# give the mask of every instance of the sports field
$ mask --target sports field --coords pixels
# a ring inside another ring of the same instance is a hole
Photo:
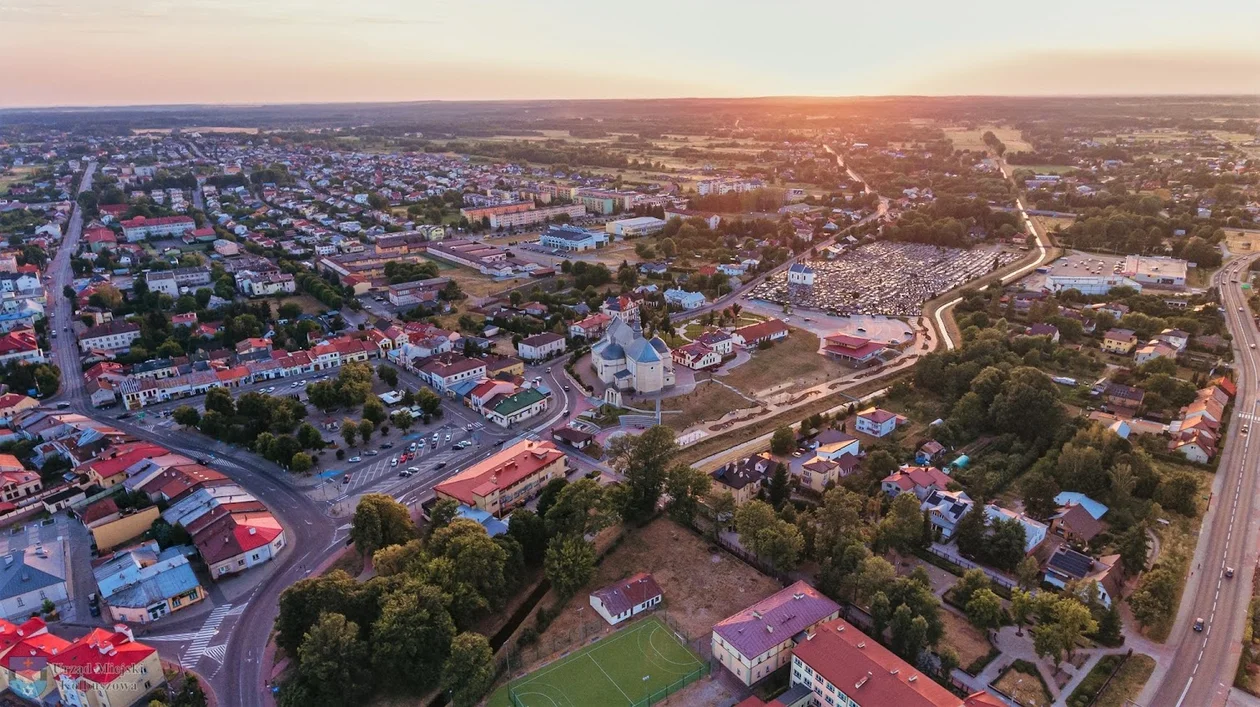
[[[565,707],[649,705],[661,700],[704,675],[709,667],[681,642],[677,636],[658,617],[648,617],[498,690],[489,701],[490,707]]]

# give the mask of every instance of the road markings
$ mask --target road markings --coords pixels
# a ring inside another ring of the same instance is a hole
[[[219,627],[225,618],[234,607],[230,604],[226,604],[217,607],[210,613],[202,627],[195,635],[190,645],[185,651],[180,663],[187,666],[195,666],[205,653],[207,647],[218,631]]]

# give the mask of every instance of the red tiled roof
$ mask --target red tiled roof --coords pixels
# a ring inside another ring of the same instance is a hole
[[[471,506],[476,506],[475,495],[485,496],[496,488],[505,489],[532,475],[565,456],[551,441],[532,441],[526,440],[517,443],[458,473],[436,486],[435,491],[451,496]]]
[[[130,669],[146,659],[155,652],[154,648],[135,641],[125,633],[109,631],[96,627],[89,633],[61,650],[57,656],[51,658],[49,662],[63,669],[66,673],[99,685],[107,685],[122,677],[130,675]]]
[[[84,510],[81,516],[81,521],[85,524],[89,524],[95,521],[109,516],[119,512],[118,506],[112,497],[106,498],[88,505]]]
[[[194,543],[207,564],[213,564],[271,543],[282,531],[280,523],[271,513],[264,511],[235,512],[225,515],[194,534]]]
[[[779,333],[787,333],[789,329],[786,324],[777,319],[770,319],[763,322],[736,329],[734,333],[738,334],[747,342],[755,342]]]
[[[858,705],[909,707],[960,707],[962,700],[844,620],[838,618],[819,627],[813,637],[796,645],[794,655],[809,666],[815,673],[834,685]],[[784,640],[781,634],[777,640]]]

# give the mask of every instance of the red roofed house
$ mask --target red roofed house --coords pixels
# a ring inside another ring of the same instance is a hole
[[[187,216],[154,217],[149,219],[140,215],[132,219],[121,221],[126,240],[130,243],[138,242],[154,236],[180,236],[195,229],[196,225],[194,220]]]
[[[529,501],[550,479],[566,477],[567,457],[550,441],[537,441],[523,440],[456,474],[436,486],[434,490],[438,499],[449,498],[500,517],[515,507]]]
[[[164,682],[165,678],[157,651],[149,646],[135,641],[127,625],[117,624],[113,631],[97,628],[58,652],[48,660],[56,674],[56,686],[65,704],[99,707],[129,707],[137,703],[156,687]]]
[[[589,596],[589,603],[595,611],[611,625],[615,625],[640,613],[659,605],[663,597],[663,592],[650,573],[638,573],[628,578],[594,591]]]
[[[0,492],[3,496],[3,501],[10,502],[33,495],[42,489],[42,483],[39,474],[26,470],[6,470],[0,471]]]
[[[97,253],[111,249],[117,244],[117,238],[113,231],[107,228],[94,228],[87,230],[84,234],[84,239],[88,244],[91,251]]]
[[[703,344],[698,342],[691,342],[673,350],[671,354],[675,363],[696,370],[702,370],[720,365],[722,361],[721,355]]]
[[[882,480],[881,489],[887,494],[892,497],[908,492],[913,492],[921,501],[930,493],[935,490],[946,490],[951,480],[949,476],[939,469],[932,467],[903,467]]]
[[[883,346],[868,339],[841,334],[836,334],[826,337],[823,350],[826,355],[853,366],[865,366],[877,361],[878,354],[884,350]]]
[[[787,337],[790,331],[786,324],[779,320],[773,318],[766,321],[736,329],[732,333],[732,337],[736,343],[742,346],[749,347],[757,345],[764,341],[773,342]]]
[[[109,488],[125,480],[127,468],[140,461],[170,453],[164,447],[144,442],[129,442],[105,450],[99,457],[76,470],[80,473],[86,473],[92,482],[104,488]]]
[[[802,580],[715,624],[712,633],[712,652],[722,665],[746,685],[754,684],[789,662],[793,648],[806,639],[807,635],[821,623],[837,619],[841,607]]]
[[[882,437],[892,433],[898,425],[905,422],[905,418],[894,413],[878,408],[869,408],[857,414],[855,429],[860,432],[877,437]]]
[[[809,637],[798,642],[793,652],[790,680],[792,687],[803,686],[813,693],[815,704],[855,705],[859,707],[957,707],[993,704],[986,701],[964,701],[841,618],[819,626]]]
[[[39,363],[44,361],[44,355],[39,346],[38,340],[33,329],[16,329],[0,335],[0,366],[12,362]]]
[[[270,560],[285,546],[284,530],[278,520],[260,504],[247,504],[254,510],[234,510],[231,506],[236,504],[225,504],[204,515],[187,528],[193,537],[193,541],[214,579],[245,570]]]
[[[10,420],[26,410],[33,408],[38,407],[39,403],[35,399],[25,395],[14,393],[7,393],[0,396],[0,424],[8,424]]]

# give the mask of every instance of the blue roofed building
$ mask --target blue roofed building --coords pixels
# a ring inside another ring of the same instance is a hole
[[[1055,503],[1062,507],[1074,505],[1081,505],[1095,520],[1099,520],[1109,511],[1109,507],[1093,499],[1082,493],[1064,491],[1055,496]]]
[[[675,305],[685,310],[691,310],[696,309],[705,305],[707,301],[703,293],[697,292],[689,292],[677,288],[673,289],[667,289],[664,294],[664,298],[668,304]]]
[[[540,243],[543,247],[572,252],[582,251],[602,247],[608,243],[608,233],[592,231],[569,225],[552,225],[540,236]]]
[[[455,517],[472,520],[482,525],[490,537],[495,537],[507,533],[510,516],[507,523],[497,518],[492,514],[483,510],[470,507],[461,503],[457,508]]]
[[[197,551],[192,546],[176,546],[161,551],[156,540],[150,540],[118,552],[93,570],[100,592],[101,601],[111,620],[134,623],[148,623],[202,601],[207,596],[187,557]]]

